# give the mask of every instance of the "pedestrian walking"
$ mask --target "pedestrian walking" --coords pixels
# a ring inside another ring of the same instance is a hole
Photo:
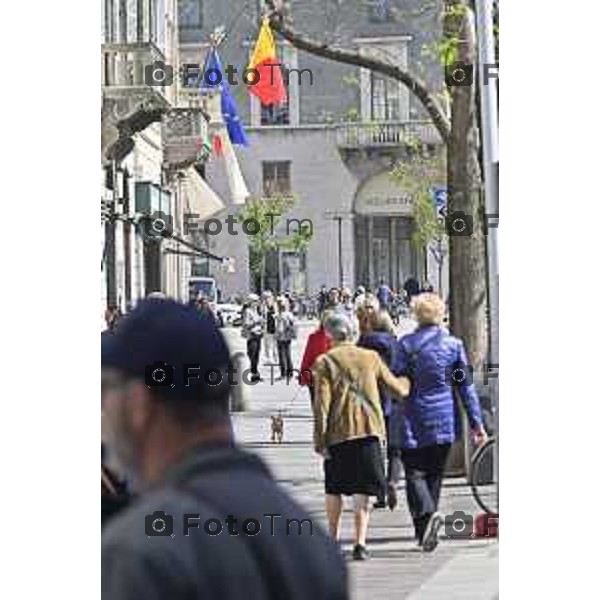
[[[479,445],[486,439],[479,400],[471,380],[455,382],[451,375],[458,369],[463,373],[468,373],[468,362],[463,342],[450,334],[441,326],[445,311],[444,302],[435,294],[428,293],[414,297],[413,310],[418,326],[416,331],[403,337],[399,342],[394,372],[406,375],[411,381],[411,391],[408,399],[402,406],[401,430],[402,444],[401,456],[405,471],[407,500],[414,526],[416,540],[425,552],[434,551],[438,542],[437,534],[442,522],[438,507],[444,469],[452,443],[460,436],[461,416],[456,411],[454,398],[456,394],[466,411],[475,441]]]
[[[420,293],[420,287],[418,281],[413,277],[409,277],[405,282],[403,287],[406,293],[406,298],[409,307],[413,297]]]
[[[117,324],[122,317],[121,311],[119,307],[115,305],[111,305],[106,308],[105,314],[105,320],[108,331],[114,331]]]
[[[277,302],[278,310],[275,316],[275,335],[277,342],[277,349],[279,360],[281,378],[288,378],[293,376],[293,364],[291,356],[291,342],[297,335],[295,317],[289,309],[288,300],[284,297],[280,297]]]
[[[332,340],[329,334],[324,327],[324,323],[328,317],[332,314],[329,310],[322,313],[320,322],[318,328],[309,335],[304,351],[301,363],[299,378],[299,385],[308,387],[311,401],[311,407],[314,403],[314,385],[312,369],[317,358],[331,349]]]
[[[277,313],[275,303],[271,295],[265,300],[264,311],[265,324],[264,343],[264,353],[266,363],[271,364],[278,364],[277,343],[275,338],[276,328],[275,322]]]
[[[385,479],[380,445],[385,438],[385,426],[378,388],[378,383],[383,383],[392,389],[398,398],[405,396],[410,388],[408,378],[395,378],[375,351],[356,347],[352,340],[352,322],[342,313],[336,313],[325,320],[325,328],[332,338],[333,348],[318,358],[314,367],[315,389],[314,413],[315,419],[315,450],[324,457],[326,508],[331,536],[335,541],[339,541],[343,494],[353,496],[355,519],[355,530],[353,556],[357,561],[369,558],[366,542],[369,513],[369,496],[377,496]]]
[[[393,511],[398,502],[396,486],[400,480],[402,470],[400,452],[401,448],[400,427],[401,410],[400,404],[393,396],[387,387],[379,384],[379,392],[385,424],[386,436],[386,455],[387,459],[386,484],[381,490],[374,508],[383,508],[387,505]],[[395,357],[397,342],[391,318],[387,312],[381,310],[377,312],[368,312],[362,320],[362,328],[361,335],[357,343],[358,346],[376,351],[387,367],[391,369],[395,363]]]
[[[392,297],[392,293],[390,287],[385,283],[384,279],[381,279],[377,292],[377,297],[379,301],[382,310],[390,311],[389,310],[391,303]]]
[[[258,309],[259,297],[255,294],[249,294],[247,306],[243,314],[242,335],[246,339],[247,345],[247,352],[250,363],[251,373],[251,381],[256,382],[261,380],[258,369],[261,348],[261,344],[264,328],[264,320]]]
[[[103,339],[102,352],[102,408],[107,442],[139,490],[138,499],[109,521],[102,530],[102,598],[108,600],[176,600],[188,598],[243,600],[305,600],[311,598],[329,600],[348,599],[347,574],[342,555],[316,521],[278,485],[262,459],[236,446],[229,410],[230,383],[227,375],[230,359],[227,344],[214,321],[199,318],[194,310],[172,300],[159,301],[141,301],[118,330]],[[171,366],[168,377],[172,385],[149,386],[148,367]],[[198,365],[189,381],[189,365]]]

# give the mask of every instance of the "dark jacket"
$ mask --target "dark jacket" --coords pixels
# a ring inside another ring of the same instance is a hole
[[[392,368],[395,362],[395,357],[397,341],[393,334],[383,331],[376,331],[362,334],[357,342],[357,346],[375,350],[388,368]],[[380,398],[384,415],[389,417],[393,396],[386,386],[380,386]]]
[[[348,598],[346,569],[340,552],[316,522],[311,535],[308,520],[299,525],[298,521],[309,519],[308,514],[277,485],[261,459],[232,446],[202,446],[190,452],[181,463],[169,472],[163,483],[146,492],[128,509],[108,523],[102,533],[102,598],[113,600],[237,600],[305,600],[309,598],[328,600],[343,600]],[[162,510],[168,516],[156,528],[161,529],[166,523],[165,535],[148,537],[144,530],[152,532],[152,523],[162,515],[152,515]],[[220,534],[215,533],[219,525],[214,520],[209,526],[213,534],[207,533],[205,523],[215,518],[223,525]],[[184,535],[184,521],[199,525]],[[250,535],[257,529],[248,519],[257,519],[261,528],[256,535]],[[197,518],[183,519],[186,514],[198,514]],[[168,514],[173,517],[172,538]],[[249,534],[243,535],[243,522]]]
[[[411,390],[408,398],[401,406],[403,412],[402,425],[402,447],[411,448],[454,442],[461,434],[461,420],[455,402],[453,388],[450,384],[453,365],[460,363],[466,365],[468,361],[462,341],[437,326],[422,327],[400,339],[393,372],[410,376],[409,362],[414,363],[414,374],[411,378]],[[456,388],[457,396],[466,411],[472,429],[482,424],[480,404],[473,383]],[[419,351],[417,359],[410,362],[410,354]]]
[[[401,419],[402,413],[401,402],[395,401],[393,395],[386,386],[380,386],[380,397],[383,411],[386,421],[386,427],[387,443],[389,447],[400,448],[402,441],[402,426]],[[373,332],[362,334],[357,343],[358,346],[368,348],[376,351],[387,366],[391,369],[395,366],[396,362],[397,341],[394,335],[388,332],[382,331]]]

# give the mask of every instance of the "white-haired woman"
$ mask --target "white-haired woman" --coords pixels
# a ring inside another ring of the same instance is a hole
[[[353,342],[353,323],[347,316],[338,312],[327,318],[324,325],[332,340],[333,348],[316,360],[313,370],[315,387],[314,411],[315,415],[314,442],[316,451],[324,457],[326,508],[330,532],[334,540],[339,541],[340,526],[343,495],[353,495],[355,518],[355,534],[353,555],[356,560],[363,560],[369,557],[366,545],[366,538],[369,512],[368,496],[377,496],[385,482],[381,452],[381,443],[385,438],[385,423],[377,385],[382,384],[390,388],[398,398],[406,396],[409,390],[409,381],[406,377],[395,378],[375,351],[359,348]]]
[[[432,551],[437,545],[437,534],[442,522],[442,516],[437,512],[445,464],[452,444],[460,435],[461,416],[455,411],[454,391],[465,408],[476,443],[482,443],[486,437],[479,401],[473,385],[463,341],[449,334],[442,326],[445,313],[445,304],[435,293],[426,293],[415,296],[411,306],[418,326],[415,332],[403,337],[399,342],[393,372],[408,376],[411,381],[410,397],[401,405],[401,456],[405,471],[407,500],[413,521],[417,541],[425,552]]]
[[[260,381],[261,379],[258,369],[259,360],[261,348],[261,342],[264,330],[264,319],[260,313],[258,305],[259,303],[259,297],[253,293],[248,295],[246,308],[243,312],[242,336],[246,338],[247,344],[247,352],[251,367],[251,381],[256,382]]]

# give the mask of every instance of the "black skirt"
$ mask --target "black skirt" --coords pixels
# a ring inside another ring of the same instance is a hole
[[[385,483],[384,467],[379,439],[373,436],[362,438],[354,439],[330,446],[328,450],[331,457],[324,461],[325,481],[325,494],[342,495],[362,494],[370,496],[377,496]]]

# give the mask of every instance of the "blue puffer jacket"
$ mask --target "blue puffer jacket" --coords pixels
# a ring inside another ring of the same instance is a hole
[[[447,382],[453,366],[459,363],[468,364],[463,342],[436,325],[418,328],[414,333],[404,336],[399,341],[392,371],[396,374],[410,375],[409,357],[412,352],[420,351],[414,363],[414,371],[410,395],[402,405],[401,431],[402,447],[411,448],[454,442],[461,434],[461,420],[454,400],[453,389]],[[470,385],[457,386],[458,396],[466,411],[471,428],[476,428],[482,424],[481,408],[473,382],[469,379]]]

